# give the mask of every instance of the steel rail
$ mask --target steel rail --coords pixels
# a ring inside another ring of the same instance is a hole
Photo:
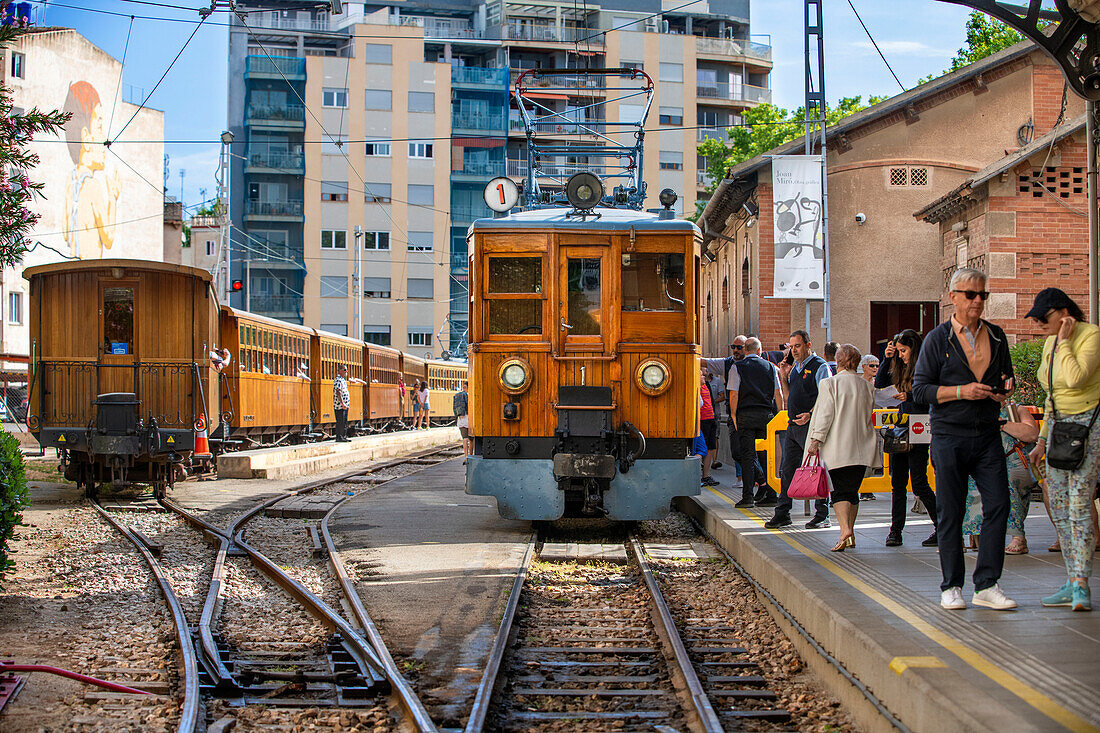
[[[125,526],[112,517],[94,500],[91,504],[101,516],[132,543],[140,552],[154,575],[171,612],[183,661],[184,673],[184,697],[178,729],[179,733],[193,733],[198,725],[200,704],[198,670],[195,650],[190,635],[187,620],[179,601],[159,563],[144,544]]]
[[[881,700],[861,681],[857,678],[836,658],[827,651],[771,593],[765,588],[736,560],[726,550],[711,533],[706,530],[704,526],[693,517],[688,517],[702,535],[708,538],[740,575],[750,583],[758,594],[765,598],[823,659],[828,663],[847,681],[855,687],[886,720],[892,726],[903,733],[911,733],[910,729],[888,710]]]
[[[707,733],[723,733],[724,728],[699,679],[678,631],[667,604],[649,565],[644,556],[644,551],[638,539],[633,534],[630,538],[630,546],[636,561],[640,569],[657,611],[656,620],[662,634],[670,644],[677,665],[687,687],[693,707]]]
[[[485,724],[493,691],[496,686],[499,672],[507,646],[519,601],[528,570],[533,557],[537,537],[533,533],[530,538],[520,567],[517,573],[502,620],[485,668],[464,733],[480,733]]]

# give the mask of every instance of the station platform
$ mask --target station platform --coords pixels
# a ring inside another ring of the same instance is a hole
[[[1062,555],[1046,551],[1056,534],[1041,505],[1033,502],[1026,526],[1031,554],[1007,557],[1000,587],[1020,605],[1017,611],[1001,612],[971,606],[964,611],[944,611],[939,605],[941,577],[937,549],[920,546],[932,529],[928,516],[908,513],[902,548],[884,547],[890,520],[889,495],[861,503],[856,526],[856,547],[841,553],[829,552],[840,533],[832,516],[832,528],[805,531],[801,501],[795,503],[794,525],[777,531],[763,528],[773,508],[735,509],[741,493],[732,470],[725,467],[714,475],[724,485],[678,503],[683,511],[697,518],[714,538],[794,617],[815,640],[879,699],[886,709],[910,731],[1100,731],[1100,610],[1077,614],[1066,608],[1043,609],[1038,599],[1056,590],[1065,580]],[[788,633],[807,661],[867,731],[893,729],[851,682],[840,675],[795,633]],[[971,605],[974,553],[967,552],[968,576],[963,598]],[[780,616],[780,626],[791,629]]]
[[[346,443],[337,443],[332,440],[310,443],[255,449],[222,454],[216,459],[219,478],[254,479],[287,479],[311,475],[349,465],[378,460],[461,441],[457,427],[438,427],[424,430],[408,430],[355,437]]]

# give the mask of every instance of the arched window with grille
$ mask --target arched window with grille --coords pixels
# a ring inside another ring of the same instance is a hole
[[[729,291],[728,276],[723,277],[721,297],[722,299],[722,307],[723,311],[729,311]]]
[[[708,291],[706,298],[706,319],[709,323],[713,320],[712,301],[712,294]]]

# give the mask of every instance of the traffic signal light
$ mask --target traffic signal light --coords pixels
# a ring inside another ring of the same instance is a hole
[[[234,291],[241,291],[243,288],[243,280],[232,280],[231,285],[231,289]]]

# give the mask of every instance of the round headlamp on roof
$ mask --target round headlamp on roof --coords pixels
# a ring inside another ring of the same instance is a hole
[[[598,206],[604,196],[604,186],[601,180],[595,175],[586,171],[576,173],[570,177],[565,186],[565,192],[568,202],[578,210],[588,210]]]
[[[659,201],[666,209],[670,209],[674,206],[678,199],[678,196],[674,190],[670,188],[666,188],[661,191],[659,195]]]

